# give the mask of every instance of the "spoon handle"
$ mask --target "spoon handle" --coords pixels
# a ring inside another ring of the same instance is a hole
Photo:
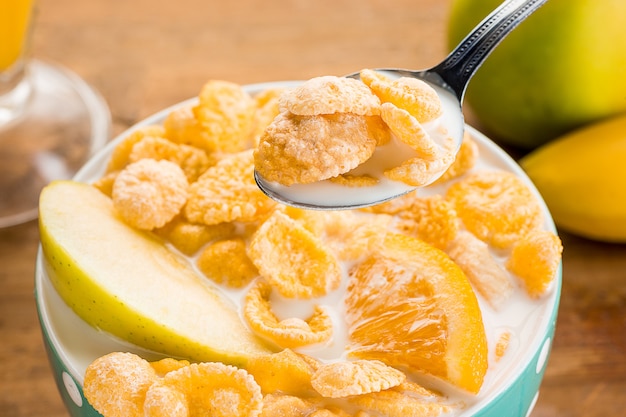
[[[489,54],[500,42],[506,36],[520,23],[548,0],[507,0],[491,13],[438,65],[430,70],[436,72],[451,88],[457,94],[457,98],[462,101],[467,84],[473,75]]]

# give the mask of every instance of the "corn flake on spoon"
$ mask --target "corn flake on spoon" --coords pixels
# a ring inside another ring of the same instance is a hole
[[[375,71],[390,78],[411,77],[425,81],[438,92],[443,108],[443,115],[440,122],[454,142],[451,147],[456,152],[463,138],[464,124],[462,105],[464,94],[469,81],[480,65],[505,36],[509,34],[517,25],[544,4],[548,0],[507,0],[491,13],[439,64],[429,69],[418,71],[402,69],[376,69]],[[361,186],[349,186],[327,180],[304,184],[283,185],[276,182],[266,180],[255,170],[255,180],[260,189],[271,198],[285,204],[301,208],[325,210],[358,208],[377,204],[400,196],[417,188],[404,182],[391,180],[383,175],[377,176],[378,181],[375,185]],[[396,148],[381,151],[350,173],[357,175],[361,172],[378,172],[380,164],[399,163],[407,157]],[[431,177],[427,182],[431,183],[444,173],[445,168]],[[353,78],[359,78],[358,72],[346,76]]]

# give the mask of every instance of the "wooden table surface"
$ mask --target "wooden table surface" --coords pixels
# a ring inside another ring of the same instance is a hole
[[[72,0],[40,0],[33,43],[33,54],[38,58],[57,62],[78,73],[102,94],[110,106],[115,134],[160,109],[195,95],[206,79],[224,79],[244,84],[264,81],[305,79],[318,75],[347,73],[366,67],[391,67],[424,68],[436,63],[445,56],[445,27],[450,0],[304,0],[228,1],[180,0],[167,2],[156,0],[94,0],[79,2]],[[533,417],[624,416],[626,411],[626,246],[593,242],[562,233],[565,250],[562,299],[553,350]],[[55,386],[45,355],[37,319],[33,295],[34,262],[38,243],[38,229],[36,221],[0,231],[0,417],[48,417],[67,416]]]

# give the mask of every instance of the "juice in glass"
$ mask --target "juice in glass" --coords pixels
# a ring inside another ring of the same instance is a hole
[[[29,30],[32,17],[32,12],[34,0],[0,0],[0,74],[10,68],[23,56],[27,46]]]

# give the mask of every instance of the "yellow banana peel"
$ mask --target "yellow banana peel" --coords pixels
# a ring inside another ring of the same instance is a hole
[[[520,164],[539,190],[550,210],[555,222],[560,229],[591,239],[609,242],[626,242],[626,113],[573,131],[535,150],[521,160]]]

